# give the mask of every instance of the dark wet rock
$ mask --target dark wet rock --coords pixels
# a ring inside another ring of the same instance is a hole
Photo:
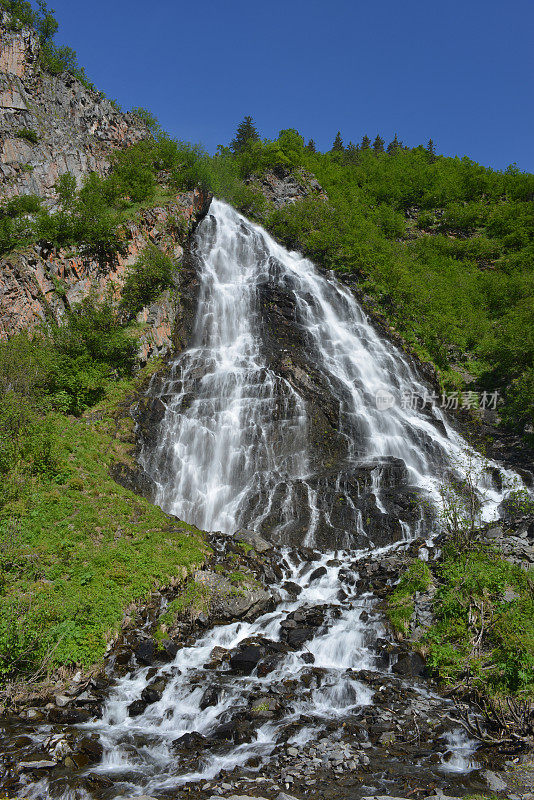
[[[230,666],[233,671],[239,672],[245,674],[250,674],[255,668],[262,658],[264,653],[261,647],[257,645],[245,645],[230,657]]]
[[[304,643],[313,637],[319,627],[323,624],[325,617],[326,607],[303,607],[289,614],[281,624],[281,637],[291,649],[300,649]]]
[[[97,762],[101,760],[103,753],[103,747],[98,736],[92,736],[90,737],[84,737],[78,744],[79,751],[85,754],[91,762]]]
[[[160,654],[170,661],[174,659],[178,653],[179,647],[178,643],[175,642],[170,639],[165,639],[162,643],[160,649]]]
[[[230,651],[226,649],[219,646],[215,646],[211,652],[210,657],[210,661],[204,665],[205,669],[215,669],[219,667],[223,662],[229,659],[230,655]]]
[[[260,678],[264,677],[274,671],[277,667],[280,659],[280,655],[276,656],[271,656],[266,658],[259,662],[257,666],[257,673]]]
[[[80,723],[88,722],[95,714],[83,709],[68,707],[66,708],[53,708],[48,711],[48,720],[54,724],[69,725],[82,724]]]
[[[296,583],[292,581],[287,581],[282,584],[282,588],[290,594],[295,597],[301,594],[302,590],[302,587]]]
[[[218,704],[221,691],[221,687],[213,686],[206,689],[201,699],[199,706],[200,710],[204,710],[209,707],[217,705]]]
[[[240,720],[233,720],[220,725],[211,733],[211,739],[218,741],[225,741],[232,742],[235,744],[241,744],[250,740],[252,736],[252,732],[247,722]]]
[[[252,719],[260,719],[265,720],[274,718],[275,714],[280,708],[280,703],[276,698],[270,697],[261,697],[253,703],[249,713]]]
[[[139,699],[132,702],[128,707],[128,715],[131,717],[135,717],[141,715],[146,710],[147,704],[144,700]]]
[[[173,749],[178,750],[192,750],[200,748],[204,746],[206,742],[206,740],[204,736],[198,732],[194,731],[185,734],[173,741]]]
[[[107,677],[102,675],[98,675],[91,679],[90,684],[91,688],[95,690],[100,691],[107,689],[111,684],[111,680]]]
[[[308,652],[303,652],[300,657],[303,662],[307,664],[311,664],[315,663],[315,657],[312,653]]]
[[[166,685],[165,680],[161,679],[152,682],[144,688],[141,694],[141,699],[148,705],[158,702],[161,698]]]
[[[311,584],[318,580],[322,577],[327,574],[327,570],[325,566],[321,566],[314,570],[309,577],[308,583]]]
[[[155,642],[150,639],[146,639],[139,642],[133,651],[138,662],[144,665],[151,666],[157,658],[157,648]]]
[[[411,677],[416,677],[425,674],[426,667],[426,663],[423,657],[418,652],[408,652],[410,653],[401,654],[392,668],[393,672],[399,675]]]

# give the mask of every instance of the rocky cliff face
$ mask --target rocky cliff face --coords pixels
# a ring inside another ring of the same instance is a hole
[[[33,194],[50,199],[54,185],[60,175],[68,171],[75,175],[78,181],[91,170],[103,175],[108,170],[110,153],[114,148],[123,147],[138,141],[148,135],[147,127],[133,114],[119,112],[111,102],[98,93],[86,88],[79,80],[66,73],[54,77],[41,71],[38,60],[39,44],[33,31],[10,32],[0,24],[0,173],[2,177],[0,197],[11,197],[22,194]],[[25,129],[35,131],[39,140],[35,144],[18,135]]]
[[[68,308],[72,308],[92,291],[101,299],[110,292],[116,297],[120,297],[120,291],[127,270],[148,241],[154,244],[173,257],[178,268],[181,264],[188,239],[197,222],[206,213],[210,198],[197,191],[179,193],[175,199],[164,206],[143,210],[138,221],[129,223],[126,230],[127,248],[124,255],[119,255],[113,265],[103,270],[99,263],[64,251],[48,252],[37,245],[23,252],[14,252],[0,261],[0,339],[5,339],[23,330],[33,330],[48,319],[59,320]],[[166,351],[170,347],[173,323],[176,312],[176,296],[167,291],[157,302],[141,311],[136,319],[142,326],[140,346],[140,356],[142,363],[152,356]]]
[[[148,136],[149,131],[136,115],[120,112],[100,94],[89,89],[68,73],[55,76],[44,73],[39,66],[39,44],[35,33],[28,29],[17,32],[9,31],[0,18],[0,173],[2,177],[0,199],[33,193],[53,203],[53,187],[60,175],[70,171],[80,183],[86,173],[93,172],[103,175],[108,171],[111,153],[116,148],[126,147]],[[126,250],[112,265],[105,267],[74,252],[48,251],[39,245],[12,253],[0,260],[0,339],[5,339],[23,330],[34,330],[47,319],[59,320],[63,314],[91,292],[101,298],[110,292],[118,298],[127,269],[147,242],[151,242],[173,257],[179,268],[189,235],[209,206],[209,198],[199,192],[182,192],[163,206],[142,211],[137,220],[127,223],[125,232]],[[173,293],[167,292],[156,303],[140,312],[136,321],[141,327],[140,350],[141,362],[169,348],[177,301]],[[20,134],[32,130],[37,136],[36,144]]]

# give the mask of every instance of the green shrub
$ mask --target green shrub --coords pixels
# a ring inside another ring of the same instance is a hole
[[[102,267],[114,262],[118,253],[124,252],[125,244],[119,230],[119,215],[109,202],[109,183],[101,178],[95,173],[91,173],[85,178],[83,187],[76,193],[76,182],[73,176],[67,173],[60,178],[55,188],[61,207],[53,213],[42,209],[36,218],[35,231],[36,238],[58,248],[78,246],[82,255],[97,261]]]
[[[534,688],[534,598],[530,577],[521,567],[511,564],[489,547],[471,544],[469,548],[459,548],[449,545],[439,569],[439,585],[434,608],[435,622],[427,634],[426,641],[429,651],[429,663],[443,681],[492,694],[531,694]]]
[[[9,15],[9,19],[7,25],[8,29],[14,31],[18,31],[25,27],[33,28],[37,26],[38,17],[37,13],[32,9],[31,3],[24,0],[0,0],[0,11],[6,11]]]
[[[176,267],[172,259],[152,244],[148,244],[128,271],[122,291],[121,310],[129,317],[135,316],[142,308],[153,302],[162,291],[172,286]]]
[[[94,404],[104,396],[106,387],[111,380],[132,374],[136,361],[137,343],[120,324],[115,310],[108,301],[100,303],[90,296],[69,311],[62,323],[50,325],[49,335],[53,349],[53,363],[47,385],[47,390],[55,407],[62,411],[77,414]]]
[[[402,576],[399,582],[388,599],[387,610],[388,617],[394,629],[400,633],[407,634],[409,629],[409,624],[414,611],[414,597],[416,592],[423,592],[428,589],[432,581],[432,575],[427,563],[417,558],[410,566]]]
[[[35,130],[26,128],[24,128],[15,133],[16,137],[27,141],[32,144],[37,144],[39,140],[39,136]]]
[[[0,217],[9,217],[13,219],[24,215],[37,213],[41,207],[41,199],[34,195],[20,195],[9,200],[2,206],[0,206]]]

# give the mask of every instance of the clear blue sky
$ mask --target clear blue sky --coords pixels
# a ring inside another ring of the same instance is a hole
[[[346,142],[379,133],[389,142],[395,132],[410,147],[433,138],[440,153],[468,156],[481,163],[500,169],[515,161],[522,170],[534,171],[534,0],[383,0],[379,2],[352,0],[248,0],[155,0],[146,3],[139,0],[50,0],[61,26],[57,42],[72,45],[93,82],[127,109],[137,105],[149,108],[173,136],[203,144],[209,151],[228,143],[244,114],[252,115],[262,136],[274,138],[281,128],[295,127],[307,138],[312,137],[320,150],[329,149],[338,128]]]

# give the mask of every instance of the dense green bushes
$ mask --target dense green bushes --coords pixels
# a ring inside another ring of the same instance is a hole
[[[429,662],[444,681],[455,684],[463,683],[466,688],[476,688],[488,693],[521,694],[531,695],[534,686],[534,598],[530,576],[520,567],[509,563],[498,553],[487,547],[472,545],[467,549],[458,549],[449,545],[439,569],[439,586],[435,603],[435,622],[426,635],[429,651]]]
[[[443,683],[453,686],[460,693],[476,692],[482,696],[517,695],[530,698],[534,690],[534,596],[532,590],[532,577],[519,566],[511,564],[497,551],[490,546],[467,538],[462,544],[456,539],[446,543],[441,561],[430,564],[417,560],[409,567],[389,596],[387,602],[387,614],[394,629],[402,635],[409,633],[416,592],[426,592],[432,584],[433,622],[419,638],[417,645],[426,655],[429,667]]]
[[[137,342],[127,329],[120,324],[116,310],[109,301],[98,302],[89,297],[67,312],[61,323],[51,323],[36,335],[20,334],[7,342],[0,342],[0,386],[3,390],[3,397],[10,407],[9,397],[18,398],[22,408],[28,408],[42,414],[52,408],[68,413],[79,414],[102,398],[110,382],[132,374],[136,360]]]
[[[144,307],[154,301],[162,291],[172,286],[175,269],[175,265],[172,259],[150,243],[139,256],[128,272],[122,290],[121,309],[127,318],[131,318]]]

